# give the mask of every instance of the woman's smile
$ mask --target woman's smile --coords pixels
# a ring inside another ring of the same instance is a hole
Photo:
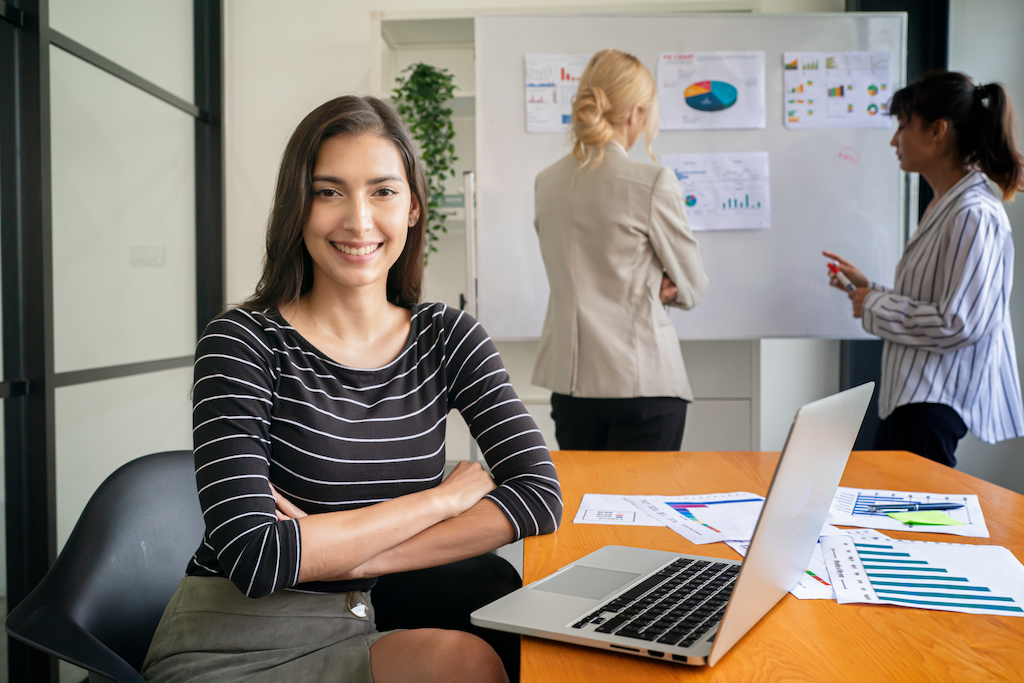
[[[366,256],[370,256],[374,254],[383,246],[383,242],[379,242],[359,245],[348,244],[339,242],[331,242],[331,245],[338,251],[346,255],[358,257]]]

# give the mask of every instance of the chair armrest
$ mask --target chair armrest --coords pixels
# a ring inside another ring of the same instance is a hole
[[[14,608],[6,620],[6,630],[10,636],[33,647],[87,670],[101,675],[120,683],[145,683],[141,674],[105,645],[82,628],[69,617],[44,605],[31,606],[30,597]]]

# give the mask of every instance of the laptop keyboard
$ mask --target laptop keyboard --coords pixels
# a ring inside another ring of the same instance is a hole
[[[679,558],[625,593],[595,610],[572,626],[580,630],[589,624],[595,624],[597,632],[688,648],[720,621],[740,567],[734,564]]]

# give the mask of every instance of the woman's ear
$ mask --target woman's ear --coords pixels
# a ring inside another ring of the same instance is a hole
[[[409,227],[412,227],[417,221],[420,215],[420,208],[418,199],[414,193],[411,198],[409,217]]]
[[[951,131],[950,123],[948,119],[940,118],[929,124],[927,128],[928,134],[932,141],[936,143],[941,144],[945,142]]]
[[[646,108],[641,104],[637,104],[631,111],[628,120],[628,125],[636,125],[645,121],[646,117]]]

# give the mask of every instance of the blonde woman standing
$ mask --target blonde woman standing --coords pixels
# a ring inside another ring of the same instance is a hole
[[[647,68],[634,56],[610,49],[595,53],[584,72],[572,108],[574,151],[537,175],[535,187],[535,224],[551,290],[533,382],[552,390],[552,415],[560,448],[568,450],[679,450],[682,441],[687,403],[693,399],[675,330],[664,306],[695,307],[708,284],[698,248],[687,221],[681,189],[671,170],[629,159],[626,154],[643,132],[648,155],[658,128],[657,87]]]

